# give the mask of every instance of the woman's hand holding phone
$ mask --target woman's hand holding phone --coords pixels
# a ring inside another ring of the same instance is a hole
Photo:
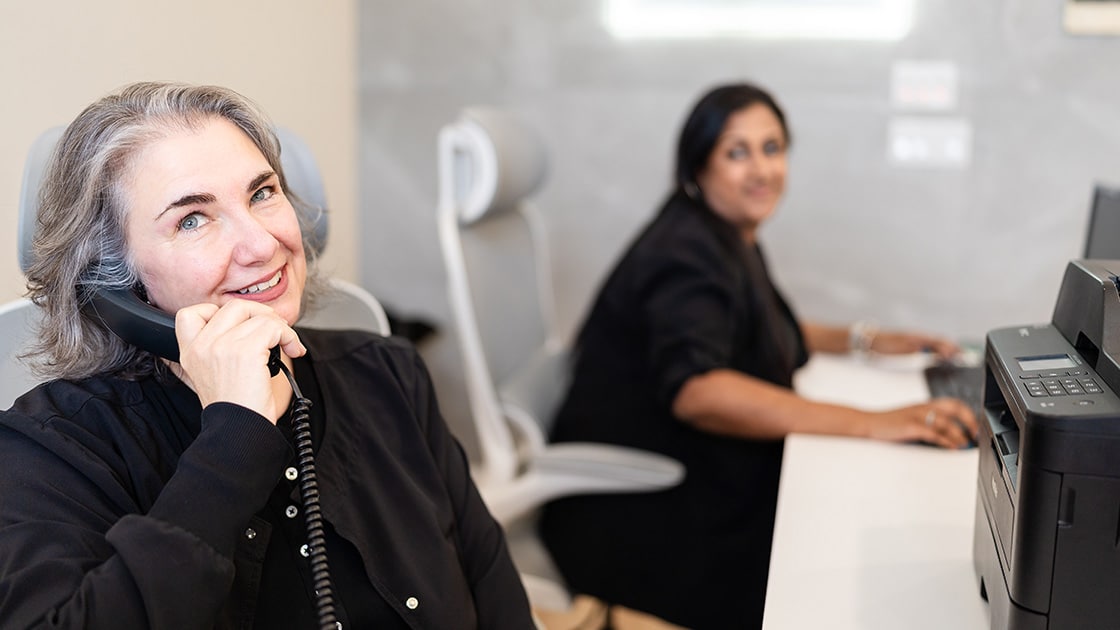
[[[271,348],[279,345],[284,359],[305,355],[306,350],[293,329],[269,306],[246,300],[233,300],[220,307],[206,303],[183,308],[177,312],[175,329],[180,351],[180,377],[195,391],[204,407],[215,402],[232,402],[256,411],[275,424],[287,409],[291,389],[283,378],[275,382],[267,367]]]

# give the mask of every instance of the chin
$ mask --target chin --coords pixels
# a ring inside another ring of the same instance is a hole
[[[273,306],[279,316],[287,322],[289,326],[293,326],[300,316],[301,310],[301,304],[297,301],[294,305],[289,303]]]

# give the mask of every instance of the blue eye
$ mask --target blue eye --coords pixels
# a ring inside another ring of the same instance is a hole
[[[740,146],[736,146],[728,151],[728,157],[733,160],[744,159],[748,157],[749,153],[745,147]]]
[[[275,193],[272,186],[265,186],[254,193],[251,199],[253,203],[264,201],[272,197]]]
[[[180,230],[187,231],[193,230],[202,225],[204,217],[198,213],[191,213],[186,216],[179,222],[178,227]]]

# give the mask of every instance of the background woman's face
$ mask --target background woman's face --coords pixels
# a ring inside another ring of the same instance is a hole
[[[702,171],[697,175],[697,182],[707,203],[720,217],[739,228],[748,238],[752,238],[759,224],[772,215],[784,191],[787,168],[786,148],[787,140],[780,120],[768,106],[757,103],[738,110],[729,116]]]
[[[135,154],[121,184],[127,206],[126,231],[130,253],[152,304],[172,314],[184,306],[206,302],[221,305],[235,298],[270,304],[289,324],[297,320],[306,276],[306,261],[296,212],[280,187],[279,178],[255,144],[237,127],[223,118],[211,118],[195,130],[175,129]]]

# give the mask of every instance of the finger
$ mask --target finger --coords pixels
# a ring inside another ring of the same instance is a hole
[[[220,354],[231,369],[238,369],[257,370],[269,364],[271,357],[271,349],[278,345],[277,341],[280,337],[280,324],[270,318],[260,317],[253,317],[222,333],[217,341],[221,349],[216,351],[216,355]]]
[[[972,409],[967,403],[958,399],[950,398],[940,398],[933,401],[933,405],[937,408],[939,413],[944,413],[954,420],[962,426],[962,431],[971,439],[975,439],[978,434],[979,425],[979,421]]]
[[[946,360],[950,359],[960,353],[960,347],[954,342],[944,338],[932,336],[923,336],[921,342],[921,350],[934,353],[939,359]]]
[[[925,428],[923,439],[926,442],[943,448],[952,449],[958,448],[967,442],[961,435],[961,439],[954,441],[951,435],[946,430],[945,424],[946,420],[938,414]]]
[[[949,448],[961,448],[967,446],[971,440],[966,428],[956,416],[932,405],[930,411],[926,416],[927,420],[932,419],[928,424],[931,430],[937,433],[939,438],[938,443]]]
[[[208,327],[222,333],[238,329],[243,329],[239,338],[244,343],[252,343],[260,346],[267,350],[279,345],[284,354],[292,358],[306,355],[306,349],[295,330],[269,306],[244,300],[234,300],[224,305],[211,320]]]
[[[280,337],[278,342],[283,353],[288,356],[294,358],[303,356],[308,351],[302,343],[297,333],[289,326],[285,323],[281,331]]]
[[[176,339],[180,348],[180,353],[195,340],[198,335],[205,327],[219,309],[215,304],[203,303],[181,308],[175,315],[175,329]]]
[[[954,447],[947,437],[942,431],[940,424],[940,415],[936,407],[932,405],[926,405],[917,409],[921,414],[918,429],[921,441],[946,448]]]
[[[939,353],[942,358],[949,359],[961,354],[962,350],[960,346],[955,342],[942,339],[940,343]]]

